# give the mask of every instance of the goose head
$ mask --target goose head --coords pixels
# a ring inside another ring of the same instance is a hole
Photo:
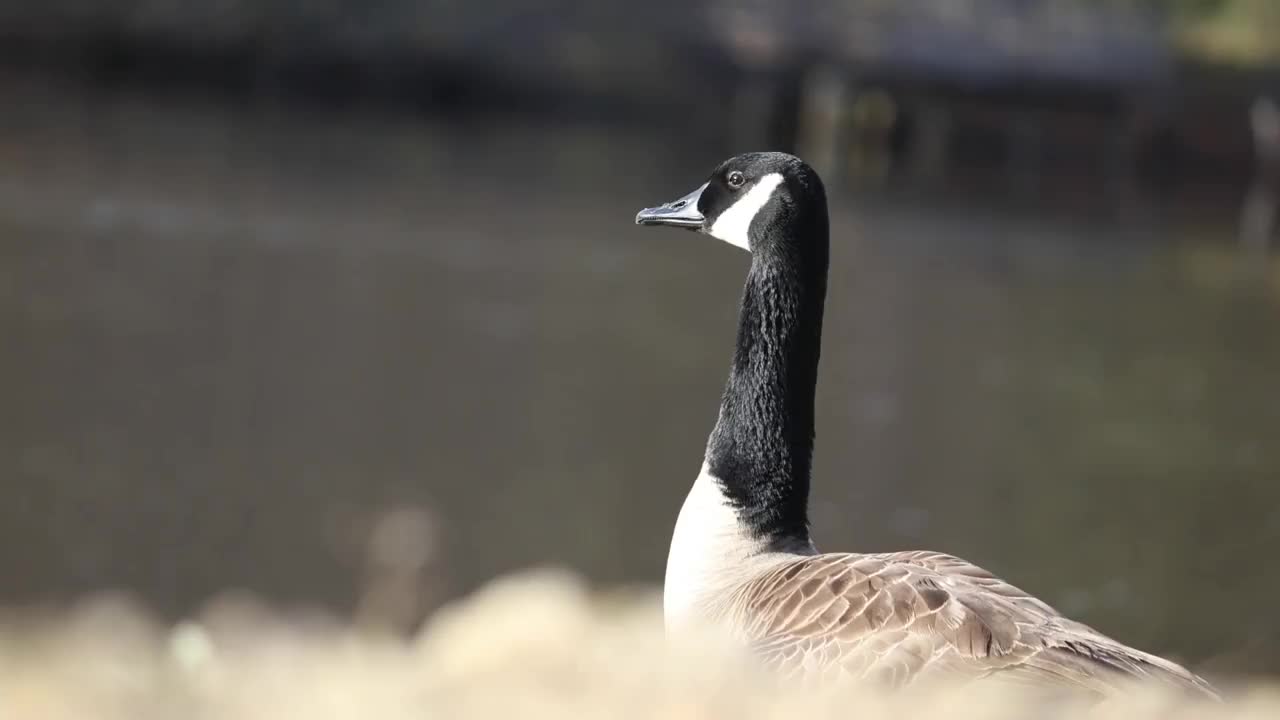
[[[721,163],[699,187],[680,198],[666,204],[641,210],[636,217],[637,225],[665,225],[689,229],[706,234],[756,254],[765,247],[803,243],[806,237],[819,233],[825,241],[827,213],[825,191],[817,174],[799,158],[781,152],[755,152],[737,155]]]

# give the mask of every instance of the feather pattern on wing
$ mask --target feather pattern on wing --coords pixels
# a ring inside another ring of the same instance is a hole
[[[1079,622],[1064,617],[1048,605],[966,561],[941,553],[915,551],[883,554],[819,554],[782,562],[741,586],[725,606],[727,617],[762,659],[788,675],[821,680],[867,680],[895,687],[924,680],[990,678],[1033,686],[1069,686],[1100,696],[1112,695],[1130,682],[1146,680],[1214,695],[1207,682],[1175,664],[1124,645]]]

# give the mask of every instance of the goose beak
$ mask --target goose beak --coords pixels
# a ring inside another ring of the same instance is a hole
[[[704,184],[692,192],[677,200],[657,207],[643,209],[636,215],[636,225],[665,225],[695,229],[701,229],[705,218],[698,209],[698,200],[708,184]]]

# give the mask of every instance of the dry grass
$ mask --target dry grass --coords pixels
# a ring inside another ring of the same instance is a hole
[[[588,592],[572,578],[556,573],[533,573],[498,581],[466,601],[438,613],[413,642],[316,618],[276,616],[242,597],[215,601],[198,620],[165,629],[118,598],[101,598],[71,611],[40,619],[11,615],[0,624],[0,718],[7,720],[143,720],[169,718],[213,720],[465,718],[705,718],[886,717],[1063,718],[1084,716],[1077,707],[1036,705],[1007,691],[886,697],[854,692],[816,694],[781,688],[709,637],[673,645],[662,638],[655,596],[604,597]],[[1089,716],[1105,718],[1272,718],[1280,716],[1280,691],[1257,687],[1214,709],[1158,695],[1143,695]]]

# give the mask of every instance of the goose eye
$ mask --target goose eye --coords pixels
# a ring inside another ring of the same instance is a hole
[[[727,180],[728,185],[733,189],[741,188],[745,182],[745,177],[740,171],[733,171],[728,175]]]

